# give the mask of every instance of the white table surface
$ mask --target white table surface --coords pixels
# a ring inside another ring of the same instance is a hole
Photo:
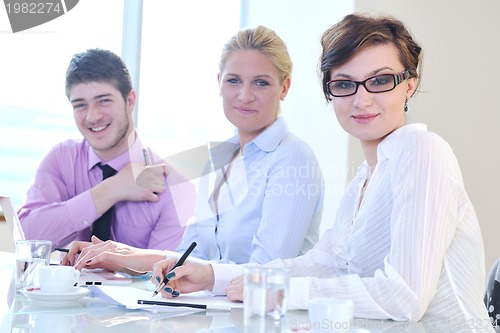
[[[24,295],[13,293],[13,273],[15,262],[14,253],[0,252],[0,284],[9,288],[0,288],[0,332],[11,333],[79,333],[96,332],[139,333],[148,332],[152,333],[169,332],[187,333],[194,332],[205,333],[209,332],[218,333],[237,333],[241,332],[250,333],[268,332],[277,333],[301,333],[306,332],[313,333],[307,311],[289,311],[279,326],[274,325],[270,317],[257,328],[243,327],[243,309],[234,309],[230,311],[205,311],[188,314],[180,314],[165,312],[153,312],[141,310],[129,310],[121,306],[113,305],[92,297],[84,297],[72,305],[61,307],[52,307],[32,304]],[[382,332],[435,332],[435,330],[426,330],[418,324],[398,323],[387,321],[375,321],[360,319],[354,319],[355,329],[351,329],[351,333]],[[149,289],[153,286],[148,280],[134,281],[131,286]]]

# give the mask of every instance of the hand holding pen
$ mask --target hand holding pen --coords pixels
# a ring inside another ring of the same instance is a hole
[[[151,165],[152,154],[149,148],[143,148],[143,155],[145,166],[147,166]]]
[[[138,171],[135,175],[136,184],[141,187],[150,190],[155,194],[161,193],[165,191],[166,177],[167,173],[167,169],[166,164],[162,163],[156,164],[153,155],[149,149],[143,148],[144,167],[140,167]]]
[[[197,245],[197,243],[193,242],[183,254],[170,270],[171,271],[178,267],[182,265],[193,250]],[[153,294],[153,297],[157,295],[165,286],[168,283],[169,279],[167,278],[168,274],[166,274],[161,283],[158,285]]]

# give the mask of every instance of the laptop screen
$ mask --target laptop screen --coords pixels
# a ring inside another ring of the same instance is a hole
[[[0,206],[6,221],[8,229],[7,241],[10,242],[10,248],[13,253],[15,250],[15,242],[18,240],[24,240],[25,238],[23,230],[16,212],[13,207],[12,203],[9,197],[0,195]]]

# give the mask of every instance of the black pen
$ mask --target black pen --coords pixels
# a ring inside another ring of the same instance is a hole
[[[53,250],[60,252],[69,253],[69,249],[65,248],[56,248]],[[80,251],[79,250],[77,254],[79,254],[82,252]]]
[[[170,271],[174,270],[177,267],[182,265],[189,255],[197,245],[197,243],[196,242],[192,242],[192,243],[184,253],[175,264]],[[168,273],[164,278],[162,282],[158,285],[154,292],[153,297],[157,295],[161,290],[167,284],[169,280],[167,277]]]
[[[160,301],[142,300],[138,300],[138,304],[149,305],[160,305],[164,306],[183,307],[187,307],[200,309],[211,310],[226,311],[230,311],[232,307],[226,306],[228,307],[220,306],[215,306],[202,304],[188,303],[182,303],[170,301]]]
[[[151,164],[149,154],[147,149],[145,148],[143,148],[143,154],[145,165],[146,166],[150,165]]]

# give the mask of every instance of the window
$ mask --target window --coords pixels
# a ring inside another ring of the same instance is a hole
[[[203,145],[210,141],[224,140],[233,135],[234,129],[224,115],[218,90],[217,77],[219,60],[223,45],[239,28],[240,1],[230,0],[207,1],[203,0],[185,1],[144,1],[143,19],[141,69],[138,116],[138,128],[142,143],[151,147],[162,156],[167,157],[182,151]]]
[[[81,137],[73,121],[72,110],[64,91],[65,72],[73,54],[95,47],[108,49],[118,54],[122,53],[122,41],[124,0],[85,0],[61,17],[37,27],[22,32],[0,34],[0,43],[5,51],[2,55],[0,89],[0,190],[1,194],[11,196],[15,209],[19,208],[32,181],[39,163],[51,147],[62,140]],[[222,45],[239,27],[239,1],[231,0],[208,1],[204,0],[177,1],[144,1],[138,115],[138,125],[143,143],[149,145],[160,154],[168,155],[203,144],[210,140],[226,138],[232,134],[233,128],[223,115],[217,88],[218,61]],[[6,12],[0,11],[0,31],[10,31]]]
[[[15,210],[24,202],[25,195],[34,177],[37,168],[41,160],[52,146],[65,139],[82,137],[73,122],[72,110],[64,91],[65,72],[73,54],[95,47],[106,48],[120,54],[121,46],[123,11],[123,0],[87,0],[79,2],[75,8],[57,19],[26,31],[15,33],[0,33],[0,44],[3,50],[0,71],[2,75],[0,82],[0,152],[1,159],[0,168],[0,193],[11,196]],[[0,31],[11,31],[5,11],[0,11],[0,26]]]

